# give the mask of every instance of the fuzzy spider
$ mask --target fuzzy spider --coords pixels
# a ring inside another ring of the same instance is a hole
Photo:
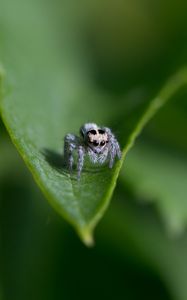
[[[100,127],[93,123],[85,123],[80,129],[80,137],[73,134],[67,134],[64,139],[64,156],[65,162],[71,173],[74,161],[73,152],[76,151],[78,156],[77,165],[78,179],[80,179],[81,172],[84,164],[84,158],[87,154],[90,160],[94,164],[102,164],[108,161],[109,163],[109,168],[112,168],[116,157],[117,156],[119,160],[121,157],[121,152],[119,144],[114,135],[109,128],[105,127]]]

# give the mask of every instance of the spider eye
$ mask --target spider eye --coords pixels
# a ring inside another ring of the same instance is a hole
[[[104,146],[105,145],[105,141],[101,141],[100,144],[100,146]]]
[[[91,130],[87,132],[87,134],[92,133],[90,134],[96,135],[97,134],[96,130]]]
[[[94,146],[98,146],[99,144],[99,142],[95,140],[94,139],[93,144]]]
[[[104,134],[106,132],[104,130],[100,129],[98,130],[99,134]]]

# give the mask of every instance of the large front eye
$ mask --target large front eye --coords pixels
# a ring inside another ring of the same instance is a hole
[[[104,146],[105,145],[105,141],[101,141],[100,144],[100,146]]]
[[[94,146],[98,146],[99,144],[99,142],[94,140],[93,143]]]

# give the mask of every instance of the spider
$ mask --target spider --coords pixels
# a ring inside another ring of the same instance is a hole
[[[77,176],[79,180],[80,178],[84,162],[85,155],[87,155],[93,164],[104,164],[107,160],[109,163],[109,168],[112,168],[116,157],[117,156],[119,160],[121,157],[121,152],[119,144],[113,133],[111,132],[110,128],[97,126],[95,123],[87,123],[80,127],[80,137],[73,134],[67,134],[64,139],[64,156],[65,162],[71,173],[74,161],[73,152],[76,151],[78,156],[77,163],[77,171],[78,173]]]

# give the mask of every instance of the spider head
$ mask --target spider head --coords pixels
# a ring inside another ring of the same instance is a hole
[[[103,152],[108,142],[108,135],[105,129],[103,128],[98,127],[96,124],[92,123],[88,123],[81,127],[81,133],[85,142],[95,153],[99,154]]]

